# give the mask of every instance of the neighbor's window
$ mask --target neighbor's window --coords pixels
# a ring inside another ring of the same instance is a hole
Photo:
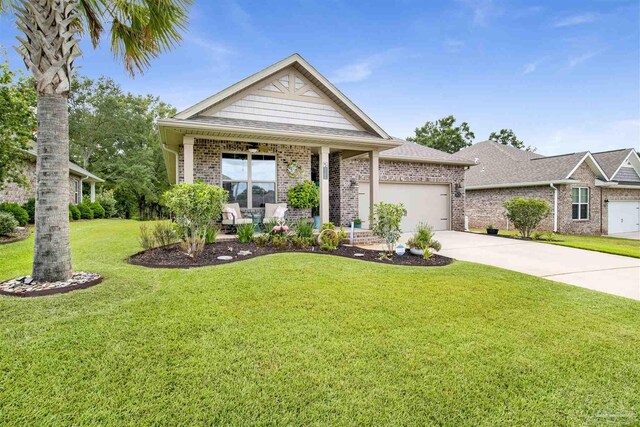
[[[575,220],[584,220],[589,218],[589,188],[572,188],[572,218]]]
[[[79,181],[74,181],[74,204],[79,204],[80,202],[80,192],[81,190],[80,185],[81,185]]]
[[[276,179],[276,160],[275,155],[222,153],[222,178],[223,188],[229,192],[229,203],[238,203],[243,208],[255,208],[264,207],[266,203],[275,203]]]

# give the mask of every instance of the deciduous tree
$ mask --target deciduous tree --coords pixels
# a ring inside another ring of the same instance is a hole
[[[455,126],[456,121],[455,117],[451,115],[440,119],[434,122],[428,121],[421,127],[415,129],[415,136],[406,137],[407,141],[411,141],[433,148],[450,153],[454,153],[466,147],[472,145],[475,135],[470,129],[468,123],[462,122],[459,126]]]

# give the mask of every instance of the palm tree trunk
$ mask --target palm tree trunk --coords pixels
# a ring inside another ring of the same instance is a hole
[[[51,281],[66,280],[70,278],[72,271],[69,232],[68,206],[69,200],[69,144],[67,96],[59,94],[51,94],[38,96],[38,117],[36,199],[35,222],[36,220],[34,259],[32,277],[39,281]]]

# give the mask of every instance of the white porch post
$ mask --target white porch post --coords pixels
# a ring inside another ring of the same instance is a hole
[[[320,171],[320,217],[321,225],[329,221],[329,147],[321,146],[320,149],[319,163]]]
[[[92,181],[90,184],[90,199],[92,203],[95,202],[95,182]]]
[[[184,183],[192,184],[194,180],[194,153],[193,155],[194,138],[193,136],[183,135],[183,152],[184,174]]]
[[[369,207],[370,215],[373,215],[373,205],[379,202],[379,152],[375,151],[371,151],[369,154],[369,162],[370,174],[369,179],[370,183],[369,187],[370,191],[370,205]]]

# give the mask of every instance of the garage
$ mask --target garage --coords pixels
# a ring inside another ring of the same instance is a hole
[[[608,206],[608,234],[614,234],[640,232],[640,201],[609,201]]]
[[[389,203],[403,203],[407,210],[407,215],[403,218],[401,226],[403,232],[413,231],[419,222],[423,222],[432,226],[434,230],[450,230],[450,184],[404,183],[380,183],[379,185],[379,194],[380,200]],[[363,227],[368,229],[369,205],[369,182],[359,182],[359,215],[363,222]]]

